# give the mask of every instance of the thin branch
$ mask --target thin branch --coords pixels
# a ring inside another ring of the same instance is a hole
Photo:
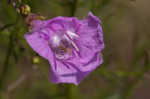
[[[15,81],[11,84],[7,86],[9,87],[6,88],[7,93],[9,93],[16,89],[18,87],[26,80],[30,77],[31,77],[31,75],[35,72],[39,71],[39,69],[36,64],[33,64],[32,67],[33,67],[31,71],[28,73],[22,74],[22,76],[21,76]],[[36,68],[35,69],[35,67],[36,67]]]
[[[14,23],[9,23],[11,24],[7,24],[2,27],[0,27],[0,32],[4,31],[4,30],[9,28],[10,27],[14,25]]]
[[[8,86],[7,91],[8,93],[12,91],[18,87],[18,86],[22,84],[23,81],[25,81],[28,75],[27,74],[23,74],[20,78],[10,85]]]

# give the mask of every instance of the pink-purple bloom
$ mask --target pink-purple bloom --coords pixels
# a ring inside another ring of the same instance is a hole
[[[91,12],[88,15],[88,17],[82,20],[78,20],[77,18],[73,17],[63,17],[59,16],[55,18],[48,20],[44,21],[38,20],[34,20],[32,23],[32,27],[33,25],[32,31],[29,33],[25,34],[25,38],[34,51],[38,53],[39,55],[48,60],[51,65],[50,77],[52,82],[55,83],[73,83],[77,85],[91,72],[97,68],[103,61],[102,57],[101,52],[104,47],[103,37],[103,33],[102,29],[101,22],[98,17],[94,16]]]

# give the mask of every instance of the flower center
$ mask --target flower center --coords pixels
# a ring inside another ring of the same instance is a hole
[[[79,36],[74,33],[69,31],[67,31],[65,35],[65,33],[63,34],[61,34],[57,33],[59,34],[55,33],[51,38],[51,42],[50,40],[51,46],[51,47],[54,53],[56,58],[59,59],[67,59],[72,57],[73,55],[74,48],[76,51],[80,51],[79,50],[76,44],[73,40],[73,39],[77,37],[77,36]]]
[[[52,49],[55,54],[56,58],[59,59],[67,59],[72,56],[72,46],[70,42],[66,39],[62,37],[60,37],[56,35],[52,37]]]

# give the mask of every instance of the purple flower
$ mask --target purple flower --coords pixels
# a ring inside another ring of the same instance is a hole
[[[77,18],[73,17],[62,17],[60,16],[46,21],[36,20],[32,22],[33,27],[32,32],[25,34],[25,38],[34,51],[38,53],[39,55],[48,60],[51,65],[51,73],[50,71],[51,81],[54,83],[73,83],[77,85],[91,72],[97,68],[103,62],[101,54],[102,49],[104,48],[103,35],[101,24],[101,21],[95,16],[90,12],[88,15],[88,17],[82,20],[78,20]]]

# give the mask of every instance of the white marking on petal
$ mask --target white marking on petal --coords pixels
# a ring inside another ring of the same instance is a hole
[[[60,39],[58,36],[54,35],[52,39],[54,44],[57,46],[59,45],[61,40]]]
[[[69,30],[67,32],[68,36],[72,39],[80,36],[77,35],[77,34]]]

